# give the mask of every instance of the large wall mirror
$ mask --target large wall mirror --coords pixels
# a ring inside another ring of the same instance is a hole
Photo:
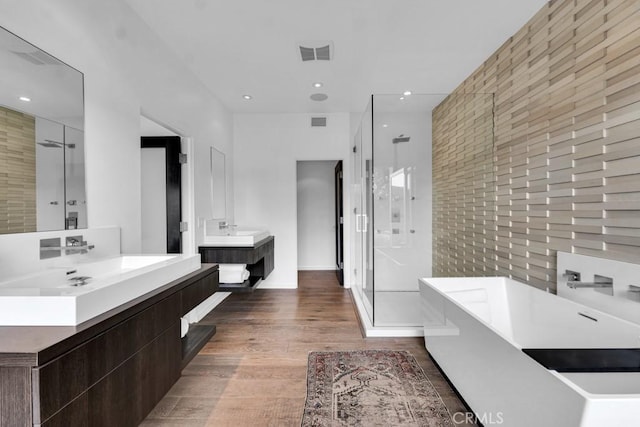
[[[87,228],[84,152],[84,119],[83,74],[6,30],[0,27],[0,129],[0,234],[82,228]]]

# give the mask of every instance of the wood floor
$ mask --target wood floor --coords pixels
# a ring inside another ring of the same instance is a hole
[[[412,353],[425,371],[451,413],[467,411],[428,357],[422,338],[362,338],[350,293],[338,285],[333,272],[299,272],[299,289],[293,290],[258,290],[249,294],[233,294],[200,322],[217,324],[217,333],[184,370],[180,379],[144,421],[142,426],[234,426],[300,426],[306,392],[306,374],[307,356],[310,351],[330,350],[383,349],[407,350]]]

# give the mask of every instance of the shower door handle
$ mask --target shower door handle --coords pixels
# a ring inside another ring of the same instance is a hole
[[[362,232],[366,233],[368,230],[368,216],[365,214],[356,214],[356,232]]]

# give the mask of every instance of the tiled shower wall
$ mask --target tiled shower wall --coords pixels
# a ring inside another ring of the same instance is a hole
[[[36,213],[36,164],[35,141],[35,117],[24,114],[0,106],[0,234],[36,231],[37,220]]]
[[[434,276],[507,275],[541,288],[555,288],[557,250],[640,263],[640,0],[564,0],[550,2],[464,82],[433,112],[434,126]],[[493,94],[493,115],[489,111],[487,94]]]

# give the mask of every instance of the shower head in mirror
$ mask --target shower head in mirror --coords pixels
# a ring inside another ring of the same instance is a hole
[[[71,144],[66,144],[61,142],[45,139],[44,142],[37,142],[37,144],[45,147],[52,148],[62,148],[60,147],[66,146],[67,148],[71,149],[75,148],[76,144],[70,143]]]
[[[65,145],[61,142],[45,139],[44,142],[37,142],[37,144],[48,148],[60,148]]]
[[[402,134],[397,137],[392,139],[392,143],[395,144],[406,142],[409,142],[410,140],[410,136],[404,136],[404,134]]]

